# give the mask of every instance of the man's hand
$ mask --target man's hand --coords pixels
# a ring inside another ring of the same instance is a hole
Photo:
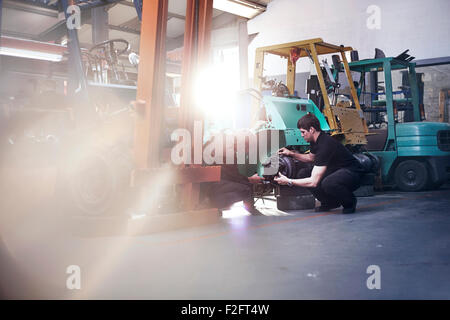
[[[278,150],[278,154],[281,155],[292,156],[293,153],[295,153],[291,151],[286,148],[282,147],[284,148],[282,148]]]
[[[249,177],[248,176],[248,181],[253,184],[258,184],[262,183],[263,180],[266,180],[262,177],[258,176],[258,174],[254,174],[253,176]]]
[[[277,177],[274,178],[274,181],[281,185],[287,185],[291,179],[288,178],[279,172]]]

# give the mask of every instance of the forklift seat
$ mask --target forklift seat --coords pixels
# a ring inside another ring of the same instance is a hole
[[[366,137],[367,139],[367,150],[370,151],[380,151],[384,150],[387,138],[388,129],[384,129],[369,129],[369,133],[373,133]]]

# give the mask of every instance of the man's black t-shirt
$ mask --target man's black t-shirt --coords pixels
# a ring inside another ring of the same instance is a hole
[[[314,166],[327,166],[326,175],[330,174],[339,169],[344,168],[357,172],[362,172],[363,169],[359,162],[346,147],[325,132],[321,132],[318,137],[316,142],[310,142],[310,152],[315,155]]]

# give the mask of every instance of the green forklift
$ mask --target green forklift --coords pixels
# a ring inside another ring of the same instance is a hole
[[[345,52],[351,52],[353,48],[328,43],[319,38],[280,44],[257,48],[255,56],[254,83],[252,110],[254,118],[254,131],[259,141],[265,139],[260,139],[260,135],[270,136],[273,131],[277,132],[278,140],[274,147],[270,142],[266,157],[262,157],[256,164],[247,164],[238,166],[242,175],[250,176],[255,173],[266,178],[268,184],[273,176],[273,168],[277,167],[281,173],[289,177],[298,178],[297,174],[303,170],[306,165],[289,157],[278,156],[278,149],[284,147],[302,153],[309,152],[309,144],[301,137],[301,133],[297,126],[297,122],[300,118],[308,113],[312,113],[319,119],[322,130],[328,133],[350,149],[358,154],[358,159],[366,163],[367,172],[371,172],[378,160],[369,153],[363,154],[359,151],[367,142],[366,137],[368,130],[352,79]],[[295,187],[289,187],[274,185],[278,210],[296,210],[314,208],[314,198],[305,188]],[[286,60],[286,85],[275,79],[269,80],[264,74],[264,64],[266,56],[273,56]],[[300,98],[295,90],[296,72],[296,64],[299,59],[309,60],[312,71],[307,83],[308,98]],[[345,78],[350,84],[350,94],[348,98],[343,99],[339,92],[340,84],[338,80],[339,72],[345,73]],[[332,61],[335,71],[323,58],[332,54]],[[373,179],[369,184],[373,184]]]
[[[438,188],[450,178],[450,124],[446,123],[425,121],[423,101],[423,89],[422,74],[416,74],[413,58],[406,51],[396,57],[385,57],[381,50],[377,50],[375,59],[358,60],[356,51],[351,53],[352,60],[349,64],[350,70],[360,74],[359,81],[354,82],[362,109],[366,116],[369,133],[367,137],[367,151],[379,157],[381,161],[381,180],[384,185],[396,186],[403,191],[418,191]],[[395,91],[393,81],[401,79],[402,83]]]

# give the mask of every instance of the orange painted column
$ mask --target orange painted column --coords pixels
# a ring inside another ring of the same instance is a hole
[[[139,64],[136,106],[138,115],[136,120],[134,152],[137,169],[155,168],[159,166],[160,142],[161,127],[164,109],[164,93],[166,56],[165,46],[168,4],[168,0],[143,0],[140,45],[140,64]]]
[[[191,133],[191,137],[194,138],[194,134],[193,130],[195,121],[202,123],[203,117],[199,110],[195,106],[194,88],[198,74],[207,66],[210,60],[210,45],[212,18],[212,1],[208,0],[187,0],[186,18],[184,42],[182,70],[181,103],[179,118],[179,127],[188,129]],[[198,204],[200,188],[199,184],[188,183],[182,186],[182,191],[183,197],[181,200],[185,209],[192,210]],[[194,158],[194,150],[191,151],[192,162]]]

